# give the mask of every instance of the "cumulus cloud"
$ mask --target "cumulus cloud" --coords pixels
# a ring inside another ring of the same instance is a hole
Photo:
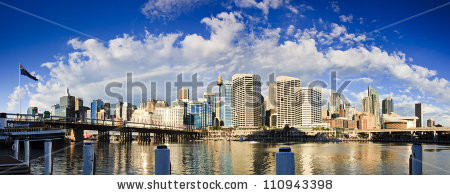
[[[153,19],[155,18],[170,19],[168,20],[173,19],[177,17],[182,13],[188,12],[189,11],[198,6],[205,4],[209,2],[209,0],[149,0],[144,6],[141,10],[141,12],[149,18]]]
[[[7,104],[7,111],[11,112],[15,110],[18,106],[20,102],[20,97],[25,97],[29,95],[31,95],[29,90],[30,86],[28,83],[27,85],[26,85],[19,87],[20,86],[15,87],[14,91],[8,96],[9,100],[9,101]],[[17,110],[19,110],[18,108]]]
[[[337,1],[333,1],[331,2],[331,6],[332,10],[336,13],[339,13],[340,12],[340,8]]]
[[[353,19],[353,15],[351,14],[347,16],[345,15],[343,15],[339,16],[340,21],[343,22],[348,23],[352,23]]]
[[[246,8],[255,8],[260,9],[266,16],[269,12],[269,10],[270,8],[275,9],[279,8],[283,3],[283,0],[265,0],[258,2],[254,0],[235,0],[234,2],[237,7]]]
[[[255,0],[234,0],[234,3],[236,7],[243,8],[254,8],[258,9],[262,11],[264,15],[268,16],[270,8],[271,9],[277,9],[282,7],[286,8],[292,12],[292,13],[297,14],[301,11],[310,10],[314,10],[311,6],[303,4],[296,6],[292,5],[289,0],[259,0],[261,1]]]
[[[205,5],[211,2],[211,0],[148,0],[142,8],[140,12],[148,18],[152,19],[156,19],[171,20],[176,18],[183,13],[187,13],[200,6]],[[301,11],[312,10],[314,9],[310,6],[305,4],[295,5],[291,4],[291,0],[229,0],[222,3],[227,9],[232,9],[233,7],[242,8],[253,8],[261,10],[263,14],[267,17],[270,9],[274,9],[285,8],[295,14],[299,14]]]
[[[373,82],[373,79],[365,77],[361,77],[361,78],[354,79],[351,81],[356,82],[371,83]]]

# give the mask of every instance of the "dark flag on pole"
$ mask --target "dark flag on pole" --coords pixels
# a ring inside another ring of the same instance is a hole
[[[20,67],[21,75],[24,75],[30,78],[31,79],[36,80],[34,81],[38,81],[38,79],[34,76],[32,76],[20,63]]]

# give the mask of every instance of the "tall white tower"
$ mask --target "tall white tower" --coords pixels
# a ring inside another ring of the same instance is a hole
[[[276,78],[276,107],[278,115],[277,122],[277,128],[283,128],[286,124],[290,126],[298,125],[295,119],[299,112],[299,105],[295,97],[294,89],[301,86],[301,80],[297,78],[285,76],[280,76]]]
[[[262,106],[261,85],[261,80],[259,75],[251,74],[236,74],[232,76],[232,112],[233,126],[239,126],[256,127],[262,124]]]

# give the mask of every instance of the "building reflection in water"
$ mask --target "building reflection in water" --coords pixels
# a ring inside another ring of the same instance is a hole
[[[411,144],[398,144],[394,143],[388,144],[364,142],[332,143],[269,143],[222,141],[207,141],[203,142],[179,143],[168,143],[171,154],[172,174],[188,175],[192,174],[199,175],[218,174],[222,175],[275,174],[275,154],[279,148],[288,145],[295,154],[296,174],[311,175],[322,174],[326,175],[373,174],[408,174],[408,164]],[[119,143],[112,143],[108,144],[100,143],[95,143],[96,163],[96,174],[117,175],[130,174],[150,175],[154,174],[154,151],[157,144],[140,144],[134,142],[129,144]],[[81,174],[83,163],[83,143],[71,143],[64,146],[54,146],[53,154],[54,168],[54,174]],[[450,175],[450,147],[438,145],[424,145],[424,174],[443,174]],[[43,148],[32,148],[31,162],[33,174],[42,174],[44,164],[43,159]],[[0,148],[1,153],[9,153],[8,149]]]

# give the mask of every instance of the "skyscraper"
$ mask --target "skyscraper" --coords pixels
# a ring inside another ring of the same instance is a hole
[[[83,99],[81,98],[75,98],[75,111],[77,111],[82,110],[83,106]]]
[[[371,101],[370,109],[371,107],[370,113],[374,115],[375,117],[376,125],[377,127],[381,127],[380,124],[380,104],[379,95],[378,91],[377,91],[369,86],[368,87],[368,97],[370,97]]]
[[[371,113],[371,98],[369,97],[363,97],[362,100],[362,112]]]
[[[91,104],[91,115],[90,119],[91,118],[93,123],[96,123],[98,118],[97,116],[101,109],[103,109],[104,105],[104,102],[102,100],[98,99],[99,100],[93,100]]]
[[[204,95],[204,97],[209,105],[210,105],[212,112],[212,119],[211,119],[213,122],[216,116],[217,110],[216,108],[217,104],[216,98],[216,94],[212,92],[205,92]]]
[[[331,113],[341,111],[339,110],[344,109],[346,104],[345,103],[344,98],[342,94],[337,92],[331,92],[330,99],[329,109]]]
[[[205,128],[212,125],[212,110],[210,105],[205,98],[200,98],[197,100],[189,100],[187,103],[187,113],[186,120],[187,124],[193,127],[198,129]]]
[[[132,103],[126,102],[124,104],[123,102],[122,109],[122,115],[121,117],[122,121],[129,121],[131,120],[131,116],[133,111],[133,107]]]
[[[294,89],[301,87],[301,80],[297,78],[285,76],[280,76],[276,78],[276,109],[278,114],[277,127],[282,129],[286,125],[292,126],[299,125],[300,121],[296,121],[296,118],[299,114],[300,109],[300,105],[296,104],[296,100],[295,96]]]
[[[60,98],[59,111],[57,111],[58,115],[56,116],[67,117],[75,117],[75,97],[70,95],[69,90],[67,88],[66,95]]]
[[[416,121],[416,127],[423,127],[423,118],[422,103],[416,103],[415,106],[415,116],[419,118]]]
[[[394,106],[392,98],[389,97],[385,98],[382,102],[382,114],[391,114],[389,113],[394,112]]]
[[[295,90],[296,103],[293,107],[294,111],[298,110],[297,106],[300,106],[300,114],[296,114],[295,117],[296,123],[302,126],[310,126],[318,123],[322,123],[322,93],[321,88],[315,87],[297,87]]]
[[[230,81],[224,80],[226,81],[223,81],[222,93],[224,97],[223,100],[223,108],[221,114],[222,115],[221,118],[224,124],[224,126],[232,126],[232,109],[231,105],[232,101],[232,84]]]
[[[276,110],[277,98],[277,83],[270,83],[269,85],[268,92],[268,96],[266,106],[266,110],[270,110],[272,109]]]
[[[233,126],[241,126],[254,127],[258,126],[262,124],[262,102],[263,100],[261,94],[261,80],[259,75],[251,74],[236,74],[232,76],[232,92],[233,122]]]
[[[27,115],[31,115],[26,118],[30,119],[34,119],[32,118],[37,117],[38,113],[38,108],[36,107],[29,107],[27,110]]]
[[[182,88],[179,90],[178,99],[189,99],[189,89],[187,88]]]

